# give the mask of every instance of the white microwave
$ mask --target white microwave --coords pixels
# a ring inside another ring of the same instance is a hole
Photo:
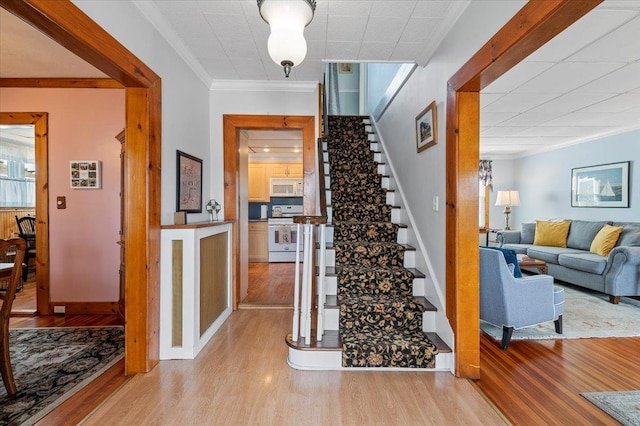
[[[303,197],[303,178],[270,178],[270,197]]]

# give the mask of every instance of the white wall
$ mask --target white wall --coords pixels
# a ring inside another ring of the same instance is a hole
[[[511,190],[518,189],[515,179],[514,172],[514,164],[512,160],[502,160],[492,160],[493,180],[493,190],[490,194],[490,208],[489,212],[490,216],[489,220],[490,228],[501,229],[505,226],[504,206],[495,206],[498,191],[505,190]],[[519,220],[521,210],[519,206],[514,206],[510,208],[512,212],[509,219],[510,224],[510,228],[515,229],[515,225],[520,223]]]
[[[389,159],[394,167],[397,181],[406,197],[408,207],[416,222],[416,231],[426,250],[427,262],[432,265],[434,274],[431,278],[439,288],[441,294],[445,295],[445,248],[447,239],[445,217],[445,117],[447,81],[493,34],[525,4],[521,1],[484,1],[471,3],[438,49],[427,66],[416,69],[378,122],[380,134],[384,141]],[[438,144],[416,155],[415,118],[432,100],[436,100],[438,120]],[[439,211],[432,210],[432,198],[438,195],[440,202]],[[469,225],[477,229],[477,222]]]
[[[521,205],[511,209],[518,212],[512,228],[519,229],[521,222],[529,222],[541,219],[566,218],[570,219],[624,221],[640,221],[640,173],[637,169],[640,165],[640,129],[612,136],[514,160],[513,165],[515,183],[520,192]],[[571,168],[591,166],[630,160],[630,208],[619,208],[571,207]]]
[[[212,142],[211,149],[212,168],[211,181],[213,197],[223,205],[224,185],[223,142],[223,115],[283,115],[314,116],[316,125],[316,136],[317,138],[318,109],[318,87],[316,82],[307,83],[285,82],[258,82],[218,81],[213,84],[213,89],[210,93]]]
[[[82,10],[161,77],[162,81],[162,168],[161,224],[173,224],[173,213],[176,208],[176,150],[180,150],[203,160],[203,200],[211,199],[211,158],[212,154],[209,121],[209,92],[207,87],[196,75],[156,29],[143,17],[139,10],[130,1],[74,0],[74,4]],[[208,214],[203,208],[203,214],[189,214],[188,222],[208,220]]]

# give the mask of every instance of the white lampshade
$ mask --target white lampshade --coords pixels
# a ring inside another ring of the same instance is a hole
[[[298,65],[304,60],[307,52],[307,45],[304,36],[304,28],[312,21],[315,8],[315,0],[258,0],[258,5],[261,16],[270,26],[271,31],[268,41],[268,49],[270,56],[275,63],[285,67],[285,72],[288,78],[287,64],[289,69]]]
[[[519,192],[516,190],[509,190],[507,191],[498,191],[496,202],[495,206],[518,206],[520,202],[519,196]]]

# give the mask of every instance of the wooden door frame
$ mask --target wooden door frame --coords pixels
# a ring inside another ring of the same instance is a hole
[[[263,130],[296,129],[301,130],[303,134],[304,202],[303,210],[305,215],[316,215],[316,171],[315,116],[239,115],[223,115],[224,171],[224,219],[233,221],[232,232],[232,241],[234,241],[232,265],[233,287],[233,310],[237,309],[240,292],[240,255],[238,222],[239,216],[239,157],[238,134],[239,130]]]
[[[531,0],[455,73],[448,82],[446,132],[446,235],[446,287],[447,315],[455,336],[455,376],[476,379],[480,378],[479,307],[479,253],[477,227],[478,209],[478,165],[479,159],[480,91],[598,5],[604,0]]]
[[[49,212],[48,205],[49,201],[48,168],[48,112],[0,112],[0,124],[22,125],[26,124],[34,126],[34,144],[36,167],[35,189],[36,203],[35,211],[36,215],[36,233],[38,237],[36,241],[36,310],[43,315],[50,315],[49,294]]]
[[[22,19],[109,76],[116,82],[115,86],[125,88],[126,115],[126,170],[124,239],[126,248],[125,271],[126,305],[125,346],[125,374],[150,371],[159,362],[159,290],[161,165],[161,78],[70,1],[28,0],[0,0],[0,6]],[[72,84],[72,80],[64,79],[67,85]],[[86,87],[77,83],[74,87]]]

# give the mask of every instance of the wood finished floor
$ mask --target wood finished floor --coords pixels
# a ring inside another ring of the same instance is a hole
[[[375,372],[297,371],[286,364],[287,349],[283,339],[290,329],[291,313],[284,310],[238,310],[232,314],[195,360],[163,361],[149,373],[133,377],[85,420],[85,425],[177,424],[270,425],[329,424],[352,425],[419,425],[434,424],[486,425],[503,424],[500,416],[468,381],[456,379],[448,373],[402,372]]]
[[[499,343],[481,333],[481,379],[475,384],[505,415],[515,425],[613,425],[619,423],[579,395],[583,392],[594,392],[640,390],[640,338],[574,339],[540,340],[513,340],[507,351],[500,350]]]
[[[294,291],[294,279],[295,263],[252,263],[248,263],[248,294],[241,302],[241,307],[258,306],[281,306],[292,307]]]
[[[576,339],[533,341],[512,341],[508,351],[502,351],[497,343],[485,334],[481,334],[481,380],[474,382],[456,379],[448,373],[378,373],[300,372],[287,367],[284,337],[290,330],[290,312],[272,311],[236,311],[197,359],[188,361],[164,361],[150,373],[127,379],[124,375],[124,364],[119,363],[83,390],[82,394],[66,402],[40,421],[37,425],[58,425],[77,424],[99,406],[87,424],[111,423],[116,424],[174,424],[189,417],[193,423],[228,424],[260,424],[294,424],[293,418],[310,418],[309,425],[332,421],[339,424],[381,423],[396,424],[399,418],[406,424],[502,424],[506,421],[517,425],[618,424],[613,419],[580,396],[580,392],[640,389],[640,368],[637,363],[640,346],[640,338],[610,339]],[[250,264],[250,304],[257,306],[282,303],[272,293],[286,293],[284,289],[268,291],[270,282],[293,283],[293,264]],[[41,316],[11,318],[11,327],[51,327],[113,325],[118,323],[116,316],[94,315]],[[476,388],[500,409],[507,420],[493,413],[485,415],[488,406],[477,401]],[[25,287],[24,300],[28,304],[30,291],[35,301],[35,287]],[[410,395],[407,401],[397,401],[398,392]],[[455,412],[455,416],[441,414],[444,406]],[[355,400],[355,406],[341,406],[340,401]],[[436,413],[427,417],[424,406],[436,409]],[[393,384],[390,389],[378,392],[388,380]],[[254,363],[256,352],[261,354],[260,363]],[[145,407],[149,403],[157,408],[149,412]],[[177,410],[176,418],[165,411]],[[466,407],[460,414],[458,404]],[[287,412],[300,414],[292,418]],[[308,410],[312,417],[303,417]]]

